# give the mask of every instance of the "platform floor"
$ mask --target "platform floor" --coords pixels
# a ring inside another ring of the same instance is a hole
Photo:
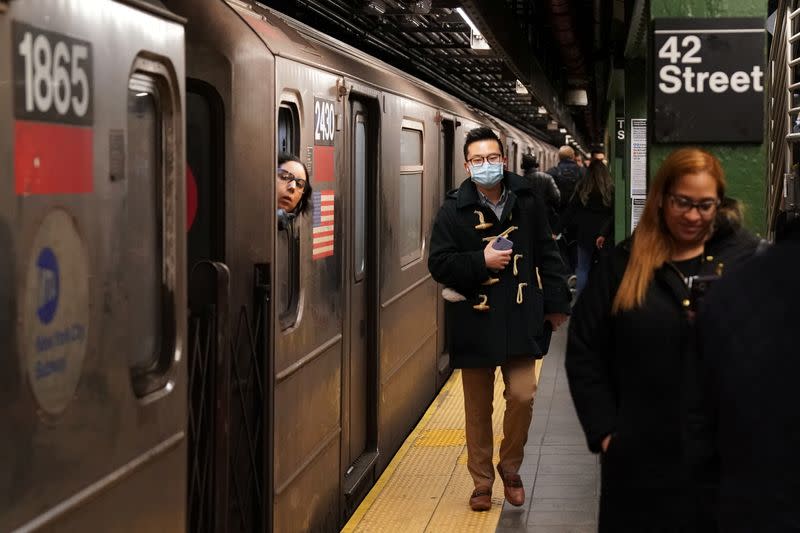
[[[522,532],[579,533],[595,531],[599,485],[599,468],[596,457],[588,452],[572,406],[564,370],[565,327],[553,337],[551,352],[536,368],[539,385],[524,463],[520,472],[527,494],[525,506],[514,507],[504,503],[502,483],[497,478],[493,490],[493,507],[489,512],[477,513],[470,511],[468,499],[473,487],[466,466],[466,450],[464,432],[463,392],[459,370],[453,374],[368,495],[345,526],[342,532]],[[496,375],[493,422],[495,433],[495,464],[502,433],[502,415],[505,405],[502,395],[503,383],[499,371]]]
[[[525,450],[525,458],[520,473],[527,495],[525,506],[517,507],[504,503],[497,529],[497,533],[587,533],[596,532],[600,485],[600,471],[599,458],[588,451],[584,435],[577,418],[568,386],[564,364],[566,328],[562,328],[554,337],[550,353],[544,358],[539,377],[532,422]]]

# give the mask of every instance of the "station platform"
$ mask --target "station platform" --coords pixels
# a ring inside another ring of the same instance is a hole
[[[481,513],[471,512],[468,502],[473,487],[466,465],[467,454],[464,432],[463,392],[460,371],[455,371],[370,492],[345,526],[342,532],[479,532],[586,533],[596,531],[599,490],[599,464],[596,456],[588,452],[570,397],[564,367],[566,326],[553,336],[550,354],[536,365],[538,388],[535,399],[533,418],[520,474],[526,490],[526,503],[515,508],[504,501],[502,483],[498,477],[493,488],[492,510]],[[505,407],[502,378],[498,370],[495,381],[493,423],[495,435],[495,465],[502,435],[502,414]]]

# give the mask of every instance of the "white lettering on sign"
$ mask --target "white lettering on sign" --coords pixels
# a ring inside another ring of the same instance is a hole
[[[682,68],[676,65],[666,65],[659,70],[659,82],[658,86],[660,91],[667,94],[675,94],[682,91],[688,93],[704,93],[707,89],[718,94],[725,93],[730,89],[738,93],[744,93],[752,89],[756,92],[763,92],[764,88],[763,81],[763,71],[759,65],[754,66],[750,72],[737,71],[730,75],[722,71],[708,72],[702,71],[696,72],[689,66]]]
[[[721,94],[731,90],[738,93],[743,93],[752,90],[756,92],[764,92],[763,71],[759,65],[755,65],[750,72],[742,71],[737,71],[731,74],[720,71],[711,72],[705,71],[696,71],[690,66],[681,67],[676,64],[702,64],[702,43],[699,37],[695,35],[687,35],[679,42],[678,36],[670,36],[660,48],[658,54],[659,58],[668,60],[670,64],[662,67],[659,72],[659,81],[658,86],[660,91],[667,94],[676,94],[682,91],[688,93],[704,93],[707,89],[715,93]]]
[[[18,53],[24,60],[24,90],[25,111],[30,112],[48,113],[53,107],[59,115],[66,115],[71,111],[80,118],[85,116],[89,108],[90,94],[89,80],[84,65],[89,56],[89,50],[87,45],[75,43],[69,44],[60,40],[53,42],[44,34],[34,35],[33,31],[25,31],[18,46]]]
[[[335,127],[335,114],[334,103],[331,101],[316,99],[314,103],[314,119],[315,127],[314,134],[315,144],[332,144],[334,139]]]

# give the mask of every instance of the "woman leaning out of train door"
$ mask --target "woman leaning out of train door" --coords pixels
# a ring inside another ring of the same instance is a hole
[[[741,227],[741,204],[725,197],[726,183],[719,159],[697,148],[683,148],[672,153],[662,164],[651,187],[641,219],[633,235],[610,252],[591,273],[582,297],[577,302],[569,330],[566,366],[572,396],[591,451],[601,453],[601,488],[599,532],[638,531],[714,531],[714,513],[712,498],[714,481],[702,444],[703,419],[693,332],[692,294],[687,285],[690,276],[727,272],[753,255],[760,241]]]
[[[276,171],[276,199],[278,210],[278,223],[281,227],[297,216],[306,213],[310,207],[312,190],[309,173],[306,166],[298,157],[281,152],[278,159],[278,167]]]

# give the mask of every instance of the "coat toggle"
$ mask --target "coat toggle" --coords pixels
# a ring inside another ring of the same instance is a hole
[[[484,294],[479,294],[480,302],[477,304],[473,305],[473,309],[483,312],[488,312],[491,306],[487,305],[488,300],[488,296]]]
[[[479,210],[475,210],[474,212],[478,217],[479,224],[475,225],[475,229],[480,230],[491,228],[493,225],[493,223],[485,221],[484,213]]]
[[[525,283],[519,283],[518,286],[516,301],[517,304],[522,304],[524,300],[523,297],[523,289],[529,284]]]

